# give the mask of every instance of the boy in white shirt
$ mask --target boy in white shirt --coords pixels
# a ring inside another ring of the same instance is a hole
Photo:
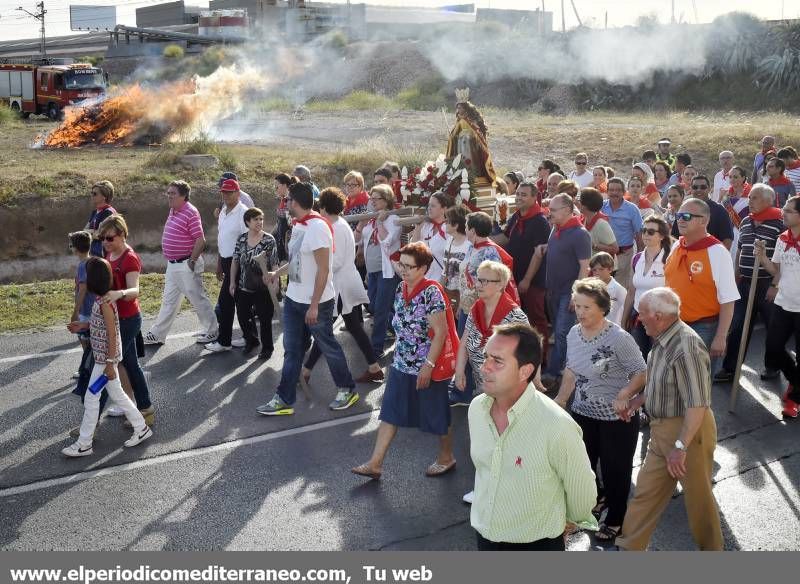
[[[611,299],[611,307],[607,319],[621,326],[621,322],[627,291],[622,285],[613,278],[612,273],[614,269],[614,260],[612,256],[606,252],[598,252],[591,257],[589,263],[591,276],[596,277],[605,283]]]
[[[589,170],[587,170],[588,160],[588,155],[585,153],[578,153],[575,157],[575,161],[576,169],[569,174],[568,179],[576,182],[580,188],[585,188],[592,185],[593,177],[593,173]]]

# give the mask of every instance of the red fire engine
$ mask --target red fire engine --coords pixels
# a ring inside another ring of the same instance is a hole
[[[72,63],[62,59],[44,59],[35,61],[21,62],[16,60],[5,62],[0,60],[0,100],[8,104],[11,109],[19,112],[24,118],[32,114],[45,114],[54,120],[60,119],[65,107],[104,94],[106,87],[106,77],[101,69],[86,63]]]

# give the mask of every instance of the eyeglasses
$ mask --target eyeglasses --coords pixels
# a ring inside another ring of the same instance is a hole
[[[101,239],[107,242],[113,242],[118,235],[119,234],[115,234],[115,235],[101,237]]]
[[[704,216],[702,215],[695,214],[688,212],[679,212],[675,214],[676,219],[680,221],[689,222],[693,218],[699,218]]]
[[[586,165],[587,163],[587,161],[575,161],[575,164],[578,165]]]
[[[410,270],[418,268],[419,266],[414,265],[410,265],[402,262],[398,262],[398,265],[404,270]]]
[[[551,213],[554,212],[561,211],[559,210],[567,209],[567,207],[557,207],[555,208],[551,206],[550,205],[549,209]]]
[[[800,213],[800,211],[784,207],[782,209],[783,213],[788,214],[796,214]]]
[[[641,230],[642,235],[646,234],[652,236],[660,232],[659,231],[658,229],[646,228],[643,227]]]
[[[490,283],[498,283],[501,281],[496,279],[491,279],[477,278],[477,282],[482,286],[484,286]]]
[[[709,185],[705,184],[707,185],[692,185],[691,188],[693,191],[702,190],[707,190],[709,189]]]
[[[358,183],[345,183],[345,187],[350,188],[356,188],[360,186],[360,184]]]

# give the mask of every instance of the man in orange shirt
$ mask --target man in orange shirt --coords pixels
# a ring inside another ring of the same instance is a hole
[[[725,355],[728,333],[733,315],[735,301],[740,298],[735,279],[732,261],[729,251],[719,240],[708,234],[707,227],[710,216],[709,205],[701,199],[689,198],[682,205],[676,216],[680,236],[665,264],[665,283],[677,293],[681,300],[680,318],[685,322],[701,337],[709,351],[712,360],[711,369],[713,375],[715,362]]]

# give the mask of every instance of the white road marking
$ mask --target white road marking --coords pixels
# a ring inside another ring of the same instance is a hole
[[[26,360],[76,353],[83,350],[79,347],[76,348],[22,355],[0,358],[0,364],[11,363]],[[173,335],[169,335],[167,339],[176,339],[196,336],[195,333],[181,333]]]
[[[61,485],[65,485],[96,478],[113,475],[129,471],[224,451],[310,432],[331,428],[372,418],[377,419],[379,411],[374,411],[284,430],[268,434],[239,439],[224,443],[200,448],[154,456],[154,457],[101,469],[83,471],[72,475],[42,480],[24,485],[0,489],[0,498],[24,494]]]

